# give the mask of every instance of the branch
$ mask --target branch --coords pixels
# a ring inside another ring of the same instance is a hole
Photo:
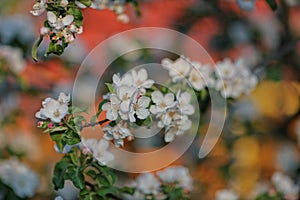
[[[271,54],[264,60],[260,63],[252,68],[252,70],[253,72],[270,64],[272,61],[277,60],[281,58],[296,48],[298,43],[300,40],[300,38],[298,38],[293,40],[292,40],[288,42],[281,47],[279,48]]]
[[[92,123],[88,123],[80,127],[80,130],[84,129],[82,128],[93,127],[97,125],[102,125],[107,122],[111,120],[105,119],[97,122]]]

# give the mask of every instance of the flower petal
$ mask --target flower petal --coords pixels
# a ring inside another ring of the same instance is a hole
[[[157,90],[151,93],[151,95],[152,101],[156,104],[160,104],[163,100],[163,94],[159,91]]]
[[[74,18],[72,15],[66,15],[62,20],[63,25],[67,26],[71,24],[73,22]]]

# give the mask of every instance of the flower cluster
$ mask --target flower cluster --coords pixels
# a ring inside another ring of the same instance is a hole
[[[43,108],[42,108],[34,115],[38,118],[44,120],[49,119],[54,123],[59,123],[68,113],[68,107],[70,99],[70,95],[66,95],[65,93],[60,93],[58,99],[56,100],[52,98],[49,97],[45,99],[42,103]]]
[[[22,198],[25,198],[34,196],[36,188],[38,187],[39,183],[39,181],[37,175],[25,165],[15,159],[4,160],[0,165],[0,177],[2,182],[7,185],[10,186],[17,195]]]
[[[34,59],[36,59],[37,49],[42,41],[43,37],[50,37],[51,42],[50,43],[46,55],[53,54],[61,55],[66,47],[75,40],[76,34],[81,34],[83,31],[83,18],[82,14],[81,9],[88,7],[101,10],[104,9],[109,9],[116,13],[120,21],[124,22],[128,22],[129,20],[126,14],[124,14],[126,1],[124,0],[60,0],[36,0],[30,13],[35,16],[40,16],[47,10],[47,19],[44,23],[44,26],[40,30],[40,39],[33,50],[32,54]]]
[[[102,106],[102,110],[106,111],[106,119],[113,121],[125,121],[133,123],[139,120],[145,120],[150,114],[149,109],[148,109],[151,99],[145,95],[147,89],[151,88],[155,81],[148,79],[148,75],[146,69],[141,69],[137,72],[133,70],[129,73],[128,73],[121,77],[117,74],[113,75],[113,85],[107,84],[109,88],[110,92],[107,96],[109,101]],[[130,131],[123,125],[119,124],[114,127],[108,126],[104,127],[103,131],[105,132],[105,138],[109,140],[114,140],[116,146],[123,146],[123,140],[131,135]]]
[[[216,67],[215,72],[217,78],[216,80],[215,89],[221,92],[222,96],[226,98],[237,98],[243,94],[244,93],[248,94],[257,84],[258,81],[256,76],[251,73],[249,69],[245,66],[242,60],[237,60],[237,61],[233,63],[230,59],[227,58],[222,61],[217,63]]]
[[[203,65],[198,62],[192,62],[187,58],[183,56],[174,61],[167,58],[162,61],[163,67],[168,70],[173,82],[188,82],[195,91],[200,91],[207,87],[212,88],[216,90],[221,92],[221,95],[225,98],[237,98],[244,94],[249,93],[256,85],[258,81],[256,76],[252,74],[250,70],[245,65],[242,60],[237,60],[236,62],[232,62],[229,58],[224,59],[224,60],[217,63],[215,68],[213,68],[207,64]]]
[[[152,100],[154,104],[150,108],[151,113],[155,115],[156,117],[160,119],[158,123],[158,127],[165,128],[165,136],[164,138],[165,142],[170,142],[174,140],[176,135],[182,135],[186,131],[190,129],[192,123],[190,119],[189,121],[188,115],[192,115],[194,112],[194,107],[190,104],[191,96],[188,92],[181,93],[180,90],[176,96],[176,101],[173,93],[168,93],[164,95],[159,91],[154,91],[151,95]]]
[[[134,196],[133,194],[134,199],[143,199],[146,197],[150,198],[151,197],[155,197],[155,199],[165,199],[169,194],[167,193],[171,191],[167,190],[169,186],[180,189],[183,194],[192,190],[193,186],[193,181],[189,173],[188,169],[182,166],[174,166],[158,172],[156,174],[148,173],[141,174],[135,181],[136,189]]]

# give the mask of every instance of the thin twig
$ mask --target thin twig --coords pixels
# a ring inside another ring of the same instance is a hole
[[[102,125],[107,122],[111,120],[105,119],[97,122],[92,123],[88,123],[80,127],[80,130],[84,129],[82,128],[92,127],[98,125]]]

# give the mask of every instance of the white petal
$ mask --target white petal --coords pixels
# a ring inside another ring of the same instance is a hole
[[[139,80],[145,81],[146,79],[147,81],[148,76],[147,71],[145,69],[141,69],[140,71],[139,69],[138,76]]]
[[[121,80],[119,76],[116,74],[114,74],[112,80],[113,78],[113,83],[117,85],[118,86],[119,85]]]
[[[134,116],[135,112],[132,112],[128,113],[128,115],[130,122],[136,122],[136,120]]]
[[[163,100],[163,95],[160,91],[156,90],[157,91],[152,92],[151,96],[152,100],[155,104],[160,104]]]
[[[141,119],[146,119],[149,115],[150,114],[148,109],[140,108],[142,109],[138,109],[136,112],[138,118]]]
[[[120,104],[120,101],[116,94],[111,94],[110,96],[110,100],[113,105],[116,105]]]
[[[164,102],[169,106],[173,104],[174,102],[174,94],[172,93],[167,93],[164,97]]]
[[[123,101],[120,105],[120,110],[122,113],[126,113],[130,111],[130,100],[125,100],[127,101]]]
[[[150,102],[150,98],[145,96],[143,96],[139,98],[138,101],[138,107],[144,108],[148,107]]]
[[[115,111],[111,109],[107,110],[106,114],[106,118],[112,121],[116,120],[118,117],[118,113]]]
[[[142,85],[142,87],[146,88],[150,88],[154,83],[154,81],[150,79],[149,79],[145,81],[144,81]]]
[[[164,111],[161,107],[153,105],[151,105],[150,110],[151,113],[156,115],[157,114],[164,112]]]
[[[62,19],[62,23],[66,26],[67,26],[71,24],[73,22],[74,18],[72,15],[67,15]]]
[[[191,95],[187,92],[183,92],[185,93],[181,93],[180,97],[180,101],[182,102],[189,103],[191,98]]]
[[[175,139],[175,135],[172,131],[172,129],[171,129],[166,133],[164,138],[165,142],[170,142],[174,140]]]
[[[53,24],[57,22],[57,17],[53,12],[49,11],[47,13],[47,18],[49,22]]]

